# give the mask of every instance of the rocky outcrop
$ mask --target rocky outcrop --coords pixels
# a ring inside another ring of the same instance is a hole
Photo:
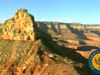
[[[34,17],[30,14],[26,11],[28,10],[23,9],[19,9],[16,13],[14,17],[13,18],[6,21],[0,30],[1,30],[1,33],[0,38],[4,39],[15,40],[30,40],[34,41],[36,37],[35,35],[37,28],[37,26],[34,20]]]

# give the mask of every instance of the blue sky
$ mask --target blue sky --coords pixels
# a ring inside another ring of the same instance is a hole
[[[28,12],[32,14],[33,16],[34,14],[35,20],[40,20],[55,21],[73,22],[77,22],[85,24],[100,24],[100,0],[0,0],[0,22],[2,22],[4,20],[11,18],[13,15],[14,17],[14,14],[17,9],[24,8],[28,10]]]

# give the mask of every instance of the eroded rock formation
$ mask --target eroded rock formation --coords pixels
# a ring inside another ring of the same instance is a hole
[[[37,29],[37,26],[34,20],[34,18],[35,17],[31,16],[32,15],[28,13],[27,10],[23,9],[19,9],[16,13],[14,17],[13,18],[6,21],[0,30],[1,30],[1,33],[0,38],[12,40],[30,40],[34,41],[35,39],[35,33]]]

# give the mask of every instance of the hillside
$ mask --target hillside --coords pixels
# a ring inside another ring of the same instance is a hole
[[[91,52],[99,48],[100,43],[99,41],[100,33],[99,35],[100,31],[99,29],[100,27],[99,25],[95,25],[89,26],[91,25],[85,25],[70,23],[50,22],[45,22],[35,21],[33,16],[25,9],[21,9],[16,12],[15,16],[8,20],[0,26],[0,70],[0,75],[94,75],[88,68],[87,66],[88,58]]]

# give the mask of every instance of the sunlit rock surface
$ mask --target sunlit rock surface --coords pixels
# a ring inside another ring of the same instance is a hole
[[[1,29],[1,30],[0,34],[1,32],[0,38],[12,40],[30,40],[34,41],[35,39],[35,33],[37,29],[37,26],[34,20],[34,17],[30,14],[26,11],[28,10],[23,9],[19,9],[16,13],[14,17],[8,20],[6,20]]]

